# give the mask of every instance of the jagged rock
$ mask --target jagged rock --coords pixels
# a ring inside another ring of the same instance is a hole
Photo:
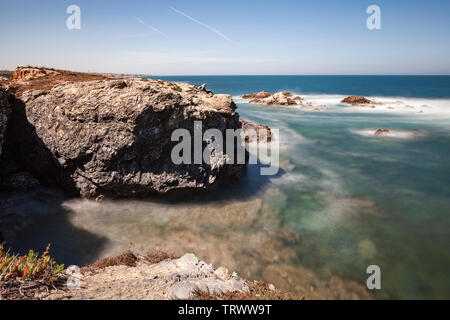
[[[262,91],[262,92],[246,95],[241,96],[242,98],[247,99],[251,99],[249,102],[253,104],[270,105],[288,106],[297,105],[297,101],[301,101],[301,97],[294,97],[293,93],[287,92],[278,92],[274,94],[270,94],[270,93],[266,91]]]
[[[201,91],[205,92],[209,94],[212,94],[212,91],[211,90],[207,90],[206,88],[206,84],[205,83],[201,85],[196,88],[200,91]]]
[[[374,102],[364,97],[358,96],[349,96],[341,101],[341,103],[351,104],[353,106],[364,105],[369,104],[373,104]]]
[[[241,136],[244,141],[252,143],[253,142],[270,142],[271,140],[272,135],[271,130],[268,126],[260,124],[256,124],[242,119],[240,121],[242,125],[242,127]]]
[[[0,155],[2,154],[3,144],[9,117],[11,111],[10,107],[9,98],[9,93],[7,87],[1,86],[0,84]]]
[[[7,77],[1,76],[0,77],[0,82],[8,82],[9,80]]]
[[[175,84],[159,80],[127,79],[80,82],[58,84],[50,90],[40,90],[28,91],[14,101],[14,112],[16,120],[11,134],[19,158],[42,183],[60,186],[69,191],[74,191],[85,197],[95,197],[99,195],[123,196],[144,195],[150,193],[165,193],[178,189],[206,189],[227,177],[238,176],[245,165],[224,164],[227,156],[213,159],[213,163],[174,165],[171,159],[171,151],[178,142],[171,142],[172,131],[179,128],[187,129],[193,137],[194,121],[202,121],[203,131],[210,128],[219,129],[225,138],[225,129],[240,129],[239,115],[235,112],[236,106],[229,95],[212,95],[186,84]]]

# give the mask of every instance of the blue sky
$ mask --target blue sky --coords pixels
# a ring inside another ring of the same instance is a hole
[[[0,68],[11,69],[18,65],[41,65],[83,71],[142,73],[158,75],[293,74],[450,74],[450,0],[417,1],[413,0],[280,0],[276,1],[232,0],[223,1],[207,0],[86,1],[40,0],[1,0],[0,27],[2,35],[0,54]],[[366,28],[367,6],[377,4],[381,8],[382,30],[371,30]],[[71,3],[81,7],[81,30],[66,29],[67,8]]]

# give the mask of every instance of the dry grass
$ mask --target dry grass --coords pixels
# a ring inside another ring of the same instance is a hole
[[[250,291],[249,293],[239,292],[230,292],[226,294],[222,295],[212,294],[208,292],[204,292],[200,290],[196,290],[194,294],[194,300],[305,300],[305,297],[298,297],[292,294],[283,291],[278,289],[272,290],[269,289],[269,285],[263,282],[259,281],[255,281],[248,284]]]
[[[93,271],[105,269],[105,268],[113,266],[124,265],[130,267],[135,267],[138,259],[131,251],[127,251],[115,257],[110,257],[104,258],[100,260],[89,266],[84,267],[82,268],[82,272],[89,271]]]
[[[146,254],[145,258],[148,259],[146,260],[152,264],[156,264],[162,261],[169,259],[177,259],[181,257],[177,256],[160,251],[150,251]]]

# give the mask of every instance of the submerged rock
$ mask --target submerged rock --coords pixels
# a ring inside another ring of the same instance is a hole
[[[385,136],[390,134],[391,133],[390,130],[386,129],[379,129],[373,134],[376,136]]]
[[[341,103],[351,104],[353,106],[369,104],[373,104],[375,102],[373,101],[361,96],[349,96],[341,101]]]
[[[229,95],[213,95],[187,84],[177,84],[156,80],[129,79],[80,82],[58,84],[50,90],[39,90],[27,91],[13,103],[16,120],[11,135],[19,159],[42,183],[60,186],[69,191],[74,191],[85,197],[94,197],[100,194],[115,196],[129,196],[153,193],[165,193],[178,189],[206,189],[227,177],[238,176],[245,165],[225,164],[226,155],[212,159],[213,163],[175,165],[171,159],[172,147],[179,143],[171,141],[172,132],[179,128],[187,129],[193,137],[194,121],[202,121],[203,131],[212,128],[220,130],[225,138],[225,129],[237,129],[241,127],[235,104]]]

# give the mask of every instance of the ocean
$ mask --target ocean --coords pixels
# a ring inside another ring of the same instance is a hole
[[[225,266],[247,278],[264,280],[284,289],[301,294],[308,290],[330,286],[330,279],[337,277],[345,282],[344,288],[366,285],[368,265],[380,266],[382,289],[372,292],[378,299],[450,299],[450,76],[179,76],[154,78],[197,85],[204,83],[215,93],[232,94],[242,118],[280,130],[280,173],[272,177],[261,177],[257,166],[250,166],[243,179],[207,195],[185,199],[168,200],[158,199],[110,201],[96,203],[54,195],[51,202],[47,196],[35,194],[12,202],[8,210],[26,212],[27,216],[41,217],[10,233],[8,243],[20,252],[32,248],[42,250],[50,241],[53,245],[53,255],[63,263],[78,265],[131,248],[137,251],[160,249],[180,254],[191,252],[217,266]],[[280,90],[293,92],[311,102],[313,108],[263,106],[250,104],[238,96],[264,90],[275,92]],[[384,103],[374,107],[356,108],[339,103],[347,95],[361,95]],[[372,134],[379,128],[391,130],[390,137],[376,137]]]

